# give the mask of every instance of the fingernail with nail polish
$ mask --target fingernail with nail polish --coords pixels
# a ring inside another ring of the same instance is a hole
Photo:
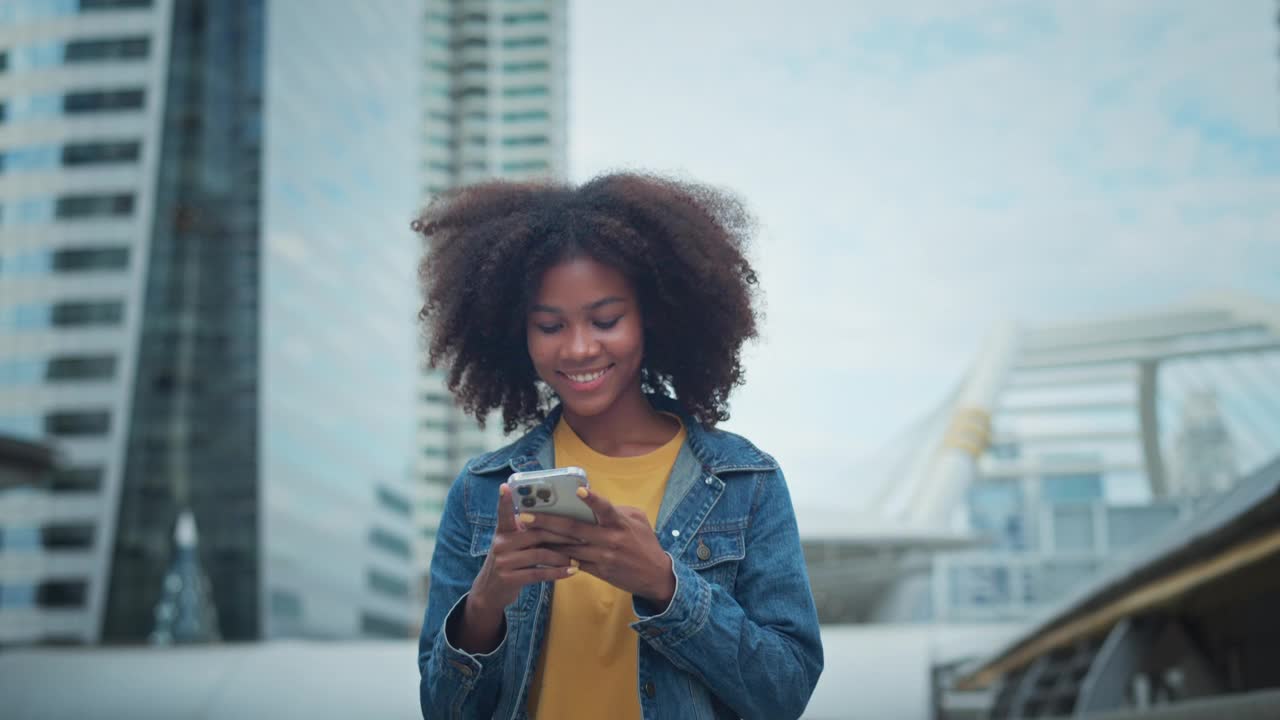
[[[566,575],[573,575],[575,574],[580,570],[576,567],[572,567],[572,566],[566,569]]]
[[[519,516],[520,521],[525,524],[533,524],[535,520],[535,515],[530,513],[525,513],[521,512]]]
[[[589,495],[587,488],[580,487],[576,491],[577,496],[584,499]]]
[[[570,562],[570,566],[574,568],[576,568],[580,567],[580,562],[576,559],[571,558]]]

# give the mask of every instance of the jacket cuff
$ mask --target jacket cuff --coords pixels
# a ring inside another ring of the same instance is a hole
[[[500,675],[508,634],[505,619],[502,638],[495,649],[487,653],[472,654],[455,647],[448,637],[448,632],[454,621],[460,618],[469,592],[463,594],[447,614],[443,626],[436,639],[436,651],[433,656],[442,677],[447,677],[462,685],[473,686],[481,681]]]
[[[706,623],[710,612],[711,588],[708,582],[687,566],[672,557],[672,570],[675,577],[675,590],[668,606],[659,613],[649,601],[633,596],[633,610],[639,619],[629,626],[651,643],[669,645],[678,644],[700,630]]]

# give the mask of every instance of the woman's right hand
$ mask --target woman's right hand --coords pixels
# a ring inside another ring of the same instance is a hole
[[[564,554],[542,546],[576,541],[546,530],[522,527],[516,519],[509,486],[504,483],[499,489],[496,529],[491,542],[491,547],[467,597],[459,640],[460,649],[474,654],[490,652],[497,647],[502,637],[505,607],[515,601],[521,589],[529,584],[566,578],[578,572],[577,563]]]

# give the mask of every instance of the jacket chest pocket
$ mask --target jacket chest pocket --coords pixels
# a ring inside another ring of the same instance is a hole
[[[682,553],[681,558],[685,565],[696,571],[711,583],[729,588],[733,586],[740,561],[745,557],[745,546],[744,531],[740,528],[726,529],[704,528],[697,533]]]

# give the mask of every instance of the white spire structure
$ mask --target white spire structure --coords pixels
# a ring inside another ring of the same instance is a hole
[[[162,594],[154,610],[155,627],[149,638],[152,644],[161,645],[216,642],[220,640],[216,608],[211,598],[209,581],[199,562],[198,534],[194,517],[190,510],[184,510],[178,517],[174,533],[174,560],[164,579]]]

